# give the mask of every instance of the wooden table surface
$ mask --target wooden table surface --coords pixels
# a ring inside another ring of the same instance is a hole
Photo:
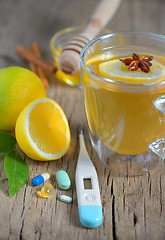
[[[82,97],[80,90],[66,86],[60,83],[53,77],[49,77],[49,83],[50,87],[47,91],[47,95],[58,102],[64,110],[69,121],[71,132],[71,145],[67,154],[57,161],[45,162],[39,162],[30,159],[22,153],[21,154],[29,166],[30,174],[28,183],[12,199],[8,194],[8,181],[3,168],[3,158],[0,159],[0,240],[4,240],[8,239],[12,240],[17,239],[31,240],[36,239],[47,240],[51,239],[62,240],[74,239],[83,240],[106,240],[110,239],[127,240],[137,239],[141,240],[146,239],[161,240],[165,239],[165,168],[163,160],[159,167],[149,175],[137,177],[117,177],[103,167],[92,150],[88,136],[86,124],[83,109]],[[35,40],[39,45],[42,53],[45,59],[52,61],[49,46],[49,41],[52,35],[59,30],[69,26],[85,24],[93,8],[97,4],[98,0],[42,0],[39,1],[29,0],[24,1],[20,0],[0,0],[0,67],[3,67],[15,65],[27,67],[27,63],[18,57],[15,53],[15,48],[19,45],[27,47]],[[85,130],[85,138],[88,151],[97,169],[102,199],[104,219],[102,225],[95,229],[85,229],[79,224],[75,184],[75,169],[79,151],[78,134],[81,127]],[[162,34],[165,34],[165,0],[123,0],[117,13],[107,27],[113,31],[124,30],[138,30],[149,31]],[[54,187],[54,194],[48,199],[36,198],[36,188],[31,186],[31,179],[38,174],[48,171],[51,175],[51,181]],[[66,192],[59,189],[55,180],[55,175],[56,171],[61,169],[66,170],[70,176],[72,184],[71,189]],[[73,197],[73,204],[66,204],[59,201],[59,195],[65,193]]]

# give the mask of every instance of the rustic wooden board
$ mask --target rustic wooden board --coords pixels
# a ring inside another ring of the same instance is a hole
[[[48,96],[54,99],[61,105],[65,112],[69,121],[72,136],[70,149],[66,155],[58,161],[46,162],[39,162],[31,160],[20,151],[22,156],[28,165],[30,170],[30,175],[29,180],[25,187],[21,189],[15,197],[11,198],[8,194],[8,182],[3,169],[3,157],[0,158],[0,239],[4,240],[8,239],[12,240],[19,239],[30,240],[37,239],[46,240],[50,239],[63,240],[73,239],[84,240],[113,240],[133,240],[131,239],[140,240],[146,239],[153,240],[161,240],[165,239],[165,168],[163,160],[156,170],[149,175],[137,177],[119,177],[113,175],[101,165],[92,149],[89,141],[83,109],[81,91],[58,83],[55,78],[51,77],[49,79],[50,86],[47,92]],[[30,0],[25,1],[19,0],[0,0],[0,67],[15,65],[27,67],[26,62],[20,59],[15,53],[15,49],[17,45],[28,46],[34,41],[38,43],[44,56],[47,60],[51,60],[49,45],[49,40],[54,33],[63,28],[74,25],[85,24],[97,1],[98,0],[45,0],[36,1]],[[103,206],[104,219],[103,223],[99,228],[90,230],[82,227],[79,222],[74,178],[77,159],[79,150],[78,133],[82,127],[85,132],[85,137],[88,151],[97,169],[98,173]],[[158,33],[165,34],[165,1],[161,0],[123,0],[118,12],[111,22],[108,27],[113,30],[137,30],[150,31]],[[48,171],[51,175],[50,181],[54,187],[54,194],[48,199],[37,199],[36,194],[37,188],[31,187],[31,179],[38,174]],[[59,189],[55,180],[55,172],[60,169],[66,170],[70,176],[72,184],[71,189],[66,192]],[[73,204],[66,204],[59,201],[59,197],[63,192],[73,197]]]

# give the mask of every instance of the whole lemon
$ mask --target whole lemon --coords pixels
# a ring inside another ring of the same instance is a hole
[[[2,130],[9,131],[14,130],[17,118],[20,113],[26,105],[34,100],[35,100],[42,97],[46,97],[46,91],[44,86],[42,82],[38,76],[29,70],[21,67],[13,66],[14,67],[9,67],[1,69],[0,70],[0,129]]]

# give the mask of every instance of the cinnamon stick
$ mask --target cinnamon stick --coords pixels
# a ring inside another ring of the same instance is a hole
[[[36,56],[31,51],[27,49],[24,49],[24,48],[20,46],[16,48],[16,52],[17,54],[18,55],[23,58],[39,66],[48,72],[52,74],[56,71],[56,67],[52,64]]]
[[[28,62],[30,70],[36,74],[37,74],[37,69],[36,65],[32,62]],[[32,52],[33,52],[32,49],[31,45],[28,49]]]
[[[38,75],[42,81],[46,89],[48,88],[48,81],[46,75],[44,71],[40,66],[36,66],[36,70]],[[38,57],[42,59],[42,57],[38,46],[37,43],[32,43],[31,47],[34,54]]]
[[[37,74],[37,72],[36,65],[34,63],[30,62],[29,63],[29,67],[31,71]]]

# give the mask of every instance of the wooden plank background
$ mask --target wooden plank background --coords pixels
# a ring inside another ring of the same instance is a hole
[[[165,239],[165,171],[164,162],[162,161],[156,170],[149,175],[137,177],[120,177],[114,176],[101,165],[91,147],[89,140],[84,116],[82,98],[80,90],[63,85],[56,81],[55,77],[49,77],[50,86],[47,92],[48,96],[56,100],[63,108],[68,118],[71,130],[71,146],[67,154],[62,158],[57,161],[47,162],[39,162],[31,160],[21,152],[22,157],[24,158],[30,169],[30,175],[28,183],[18,193],[15,197],[11,198],[8,194],[8,182],[3,169],[3,159],[0,157],[0,240],[4,240],[8,239],[13,240],[18,239],[31,240],[36,239],[47,240],[51,239],[62,240],[74,239],[83,240],[113,240],[130,240],[134,239],[139,240],[147,239],[152,240],[161,240]],[[15,53],[15,49],[19,44],[27,48],[34,40],[38,43],[45,59],[52,61],[49,46],[49,41],[52,35],[59,30],[69,26],[86,24],[89,16],[98,0],[42,0],[38,1],[30,0],[0,0],[0,67],[12,66],[15,65],[27,67],[27,63],[19,58]],[[87,148],[98,172],[100,187],[102,198],[104,219],[103,224],[98,228],[89,230],[82,227],[79,222],[78,215],[76,194],[74,178],[77,159],[79,150],[78,135],[80,128],[84,128]],[[109,23],[108,28],[114,31],[123,30],[138,30],[149,31],[162,34],[165,34],[165,0],[122,0],[121,6],[112,21]],[[51,181],[54,187],[54,194],[48,199],[40,199],[36,197],[36,188],[31,186],[31,179],[38,173],[49,172],[51,175]],[[72,184],[71,189],[65,193],[73,197],[73,204],[66,204],[59,201],[59,195],[66,192],[59,189],[55,180],[55,174],[58,169],[63,169],[67,171],[70,176]]]

